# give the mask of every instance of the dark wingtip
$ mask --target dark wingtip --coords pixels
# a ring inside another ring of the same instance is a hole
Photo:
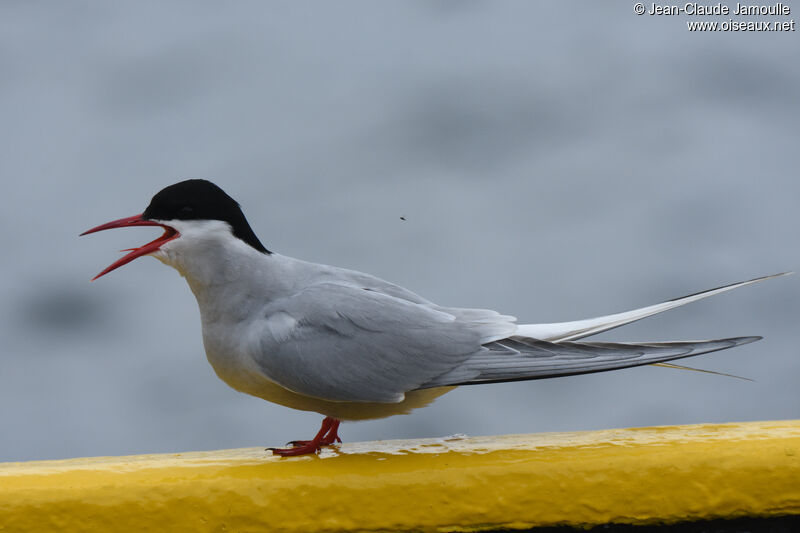
[[[744,345],[762,340],[764,336],[746,336],[742,337],[738,337],[733,339],[736,343],[736,346]]]

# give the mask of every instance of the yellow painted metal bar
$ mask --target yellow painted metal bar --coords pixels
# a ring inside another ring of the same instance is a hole
[[[416,531],[471,530],[562,525],[585,526],[609,523],[647,524],[738,517],[800,515],[800,420],[628,429],[568,433],[356,443],[327,448],[318,456],[279,459],[259,448],[173,454],[0,464],[0,531],[247,531]]]

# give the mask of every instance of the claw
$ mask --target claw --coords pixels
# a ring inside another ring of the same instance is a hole
[[[286,444],[292,447],[288,448],[266,448],[275,455],[284,456],[296,456],[316,453],[324,446],[342,442],[338,435],[339,420],[327,417],[323,420],[321,428],[313,440],[299,440],[291,441]]]

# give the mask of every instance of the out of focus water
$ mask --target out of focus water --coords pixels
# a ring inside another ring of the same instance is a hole
[[[77,238],[78,233],[101,222],[141,212],[157,189],[190,176],[213,179],[240,201],[263,243],[280,253],[372,272],[446,305],[494,308],[528,322],[567,320],[620,311],[759,275],[798,268],[800,67],[798,33],[688,33],[684,17],[636,16],[628,2],[267,2],[5,3],[0,10],[0,174],[3,180],[0,270],[0,461],[274,445],[315,433],[320,416],[293,411],[233,392],[215,377],[203,354],[196,304],[181,277],[148,257],[91,284],[88,279],[118,257],[116,250],[142,244],[159,233],[150,227]],[[800,417],[800,357],[796,349],[800,278],[790,276],[740,290],[603,335],[608,340],[669,340],[764,334],[765,341],[693,360],[688,364],[751,377],[756,383],[667,369],[646,368],[555,380],[459,389],[411,416],[342,426],[345,440],[588,429],[627,426]]]

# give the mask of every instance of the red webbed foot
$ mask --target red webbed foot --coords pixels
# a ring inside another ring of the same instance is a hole
[[[339,420],[327,417],[323,420],[321,428],[313,440],[298,440],[287,443],[293,447],[289,448],[267,448],[275,455],[284,456],[296,456],[316,453],[325,445],[329,445],[342,442],[338,435]]]

